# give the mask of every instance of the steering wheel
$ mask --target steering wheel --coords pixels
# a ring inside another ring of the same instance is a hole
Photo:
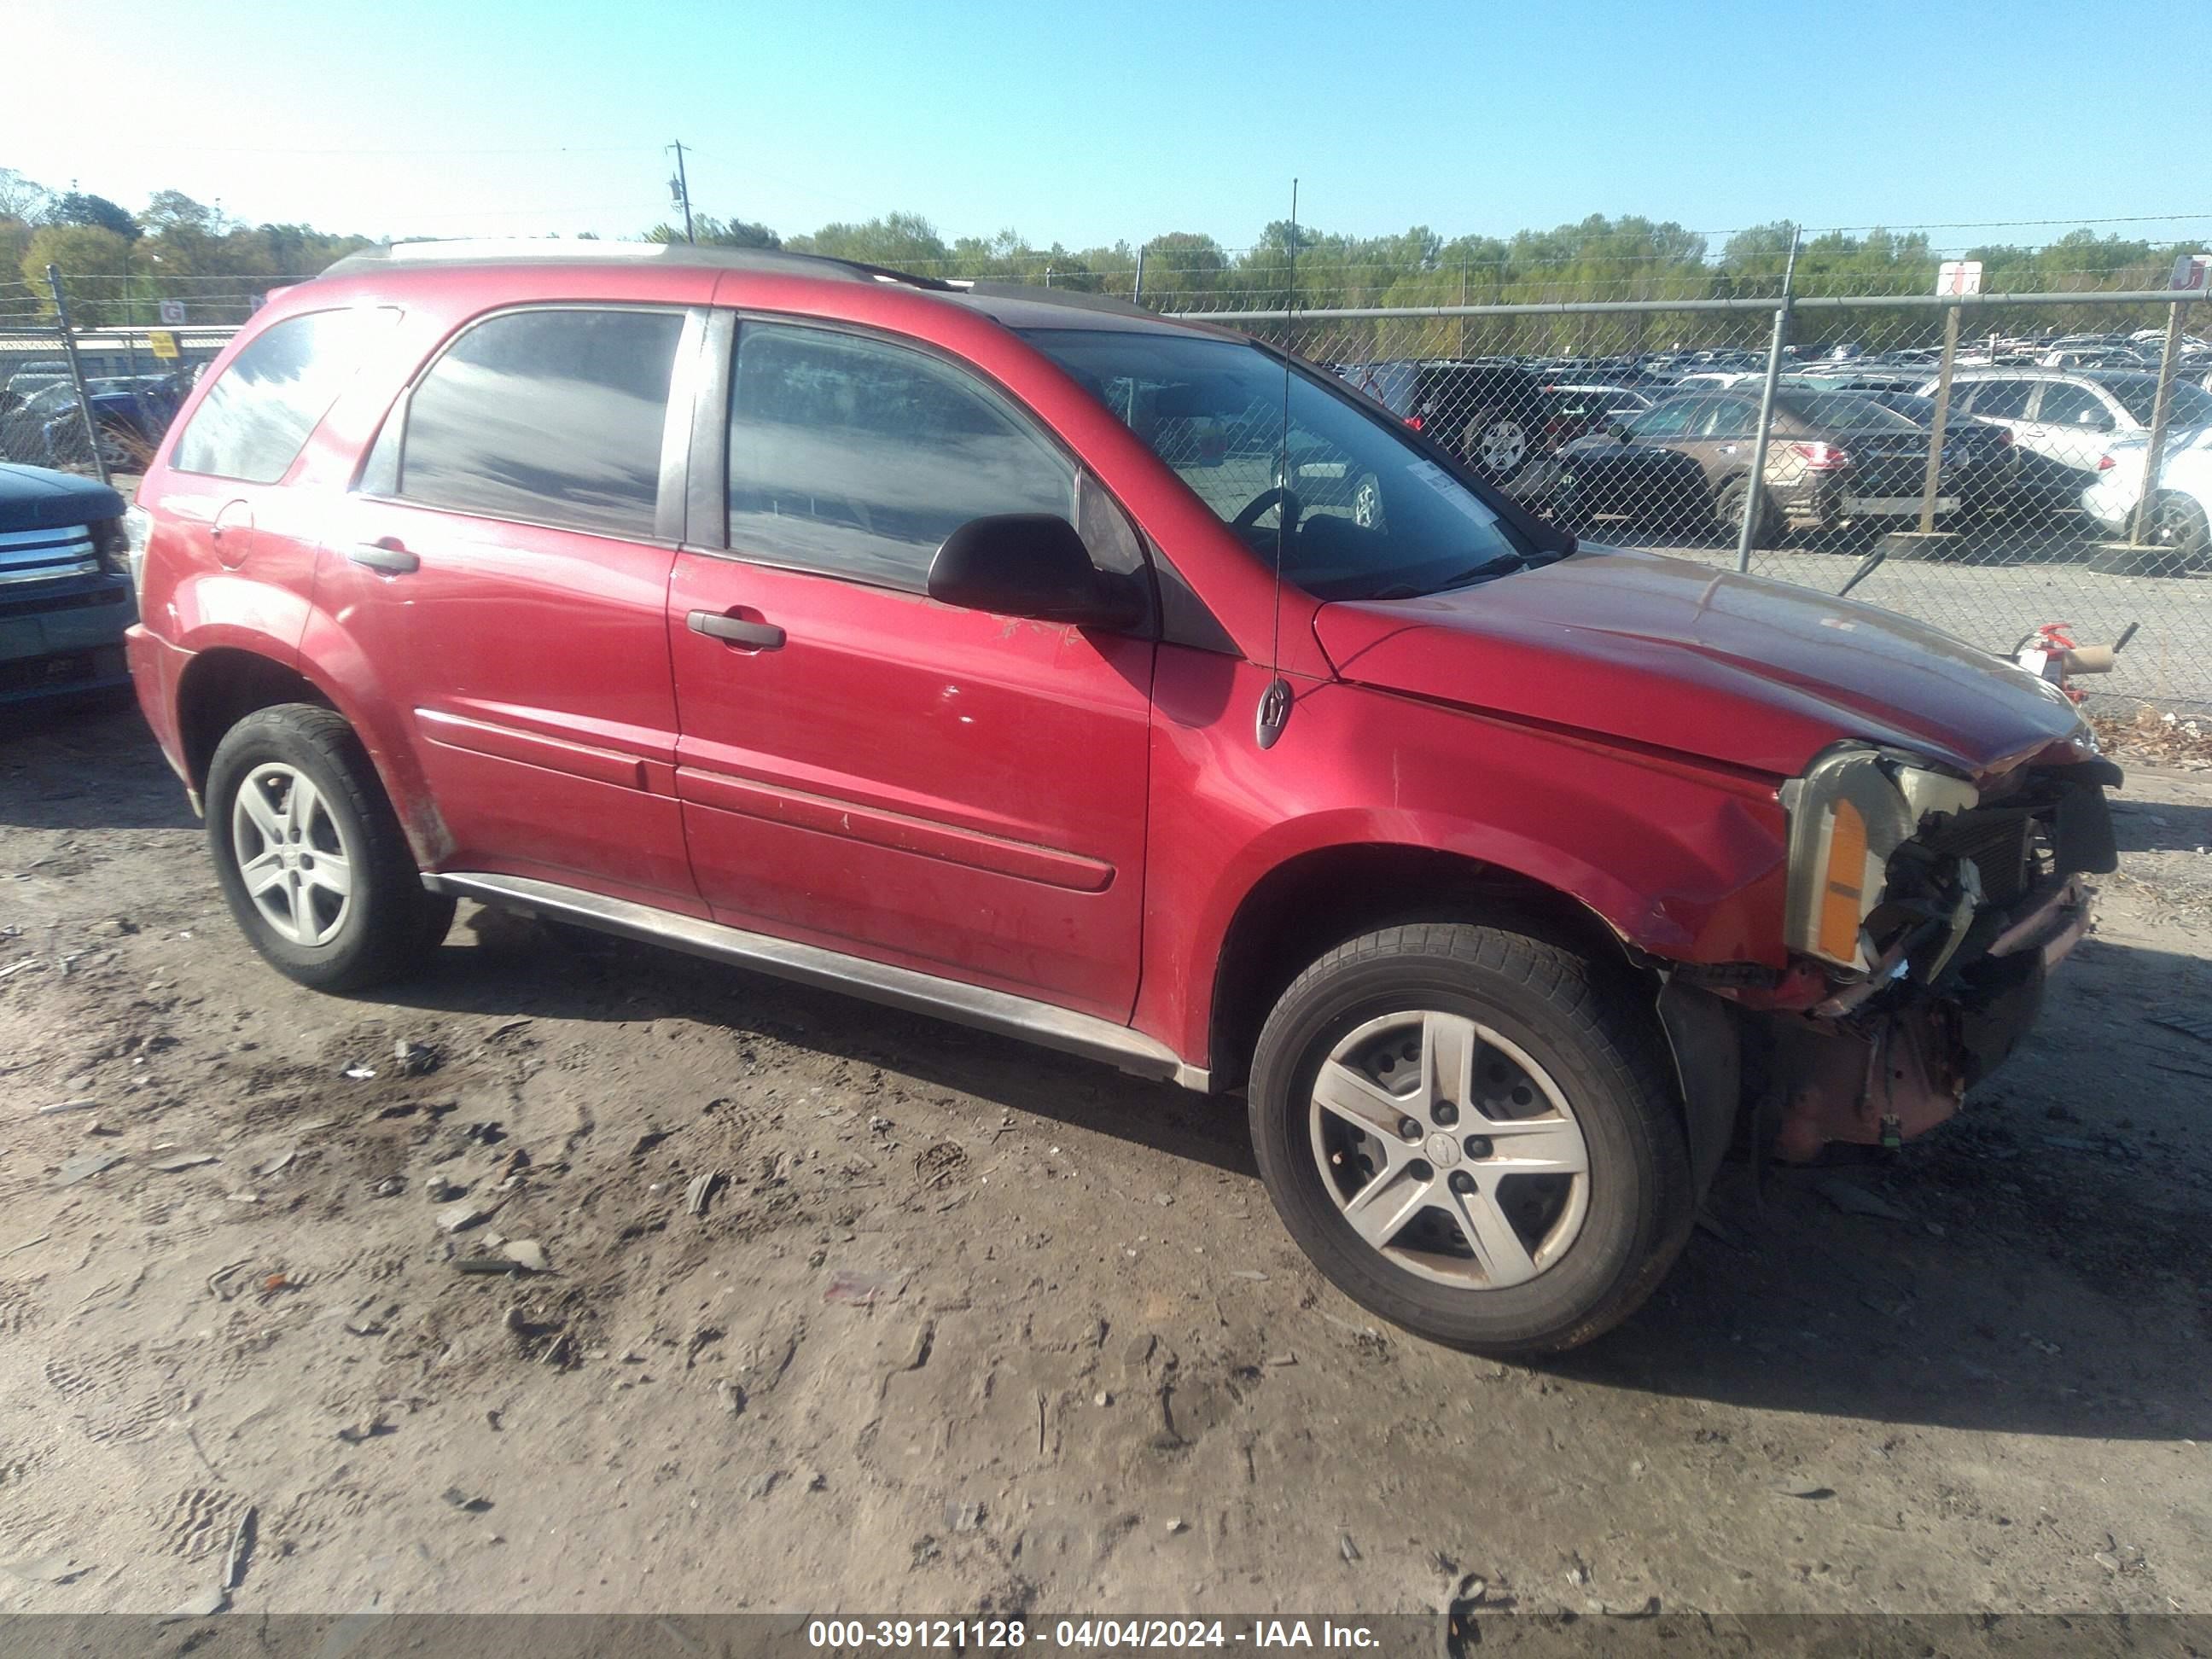
[[[1231,528],[1241,533],[1251,530],[1263,514],[1272,506],[1279,506],[1281,509],[1280,521],[1285,530],[1294,530],[1304,510],[1298,496],[1286,487],[1276,484],[1257,495],[1231,520]]]

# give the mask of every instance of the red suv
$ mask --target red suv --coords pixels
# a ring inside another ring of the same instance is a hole
[[[1831,1139],[1888,1144],[1943,1119],[2033,1018],[2047,969],[2087,927],[2082,873],[2113,867],[2105,763],[2071,703],[2035,678],[1931,629],[1864,605],[1658,556],[1576,545],[1337,379],[1245,338],[1077,295],[937,283],[825,259],[668,247],[456,245],[360,255],[273,298],[186,404],[139,493],[151,523],[131,659],[147,716],[198,805],[229,906],[259,952],[303,984],[353,989],[404,973],[435,947],[465,896],[975,1024],[1248,1103],[1258,1163],[1285,1226],[1332,1279],[1376,1313],[1438,1340],[1503,1353],[1579,1343],[1624,1317],[1665,1273],[1724,1152],[1808,1158]]]

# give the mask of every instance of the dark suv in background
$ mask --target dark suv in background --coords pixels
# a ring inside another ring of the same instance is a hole
[[[122,635],[136,617],[124,527],[125,502],[114,490],[92,479],[33,466],[0,463],[0,707],[57,695],[117,690],[130,684]]]
[[[1401,360],[1339,366],[1339,374],[1353,386],[1373,398],[1409,427],[1437,442],[1489,480],[1504,486],[1528,482],[1523,476],[1538,471],[1560,443],[1571,437],[1559,402],[1529,369],[1510,364],[1449,360]]]

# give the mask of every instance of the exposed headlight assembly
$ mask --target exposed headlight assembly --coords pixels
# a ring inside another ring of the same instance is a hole
[[[1869,966],[1863,925],[1881,901],[1889,858],[1931,812],[1959,812],[1977,805],[1978,796],[1971,785],[1923,766],[1910,757],[1861,744],[1828,750],[1800,778],[1784,784],[1779,793],[1790,818],[1789,892],[1785,928],[1789,947],[1847,970],[1866,971]]]

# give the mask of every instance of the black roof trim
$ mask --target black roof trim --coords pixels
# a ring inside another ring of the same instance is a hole
[[[1111,295],[1074,289],[1042,288],[1035,285],[990,281],[979,281],[962,285],[966,292],[978,298],[1030,302],[1102,313],[1126,318],[1158,323],[1170,322],[1161,313]]]

